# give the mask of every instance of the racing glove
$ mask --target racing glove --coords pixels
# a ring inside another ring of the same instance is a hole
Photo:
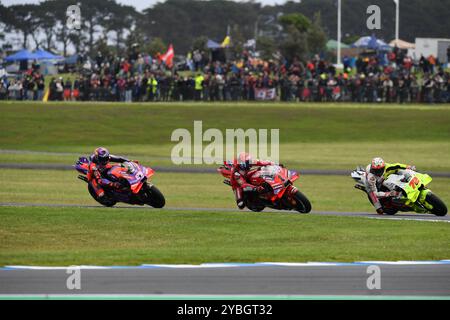
[[[417,169],[416,166],[412,165],[410,166],[408,166],[407,169],[414,171],[418,170]]]

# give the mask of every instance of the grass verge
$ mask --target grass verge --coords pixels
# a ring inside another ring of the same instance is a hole
[[[38,170],[0,170],[0,180],[9,182],[0,184],[0,203],[7,203],[71,204],[76,205],[98,205],[88,193],[86,184],[76,179],[77,172]],[[234,198],[230,188],[222,183],[223,179],[220,175],[208,174],[163,173],[157,172],[153,181],[156,185],[164,193],[169,207],[188,208],[236,208]],[[309,198],[313,205],[314,211],[370,212],[374,210],[362,192],[353,188],[354,184],[350,177],[330,176],[301,176],[300,180],[295,184]],[[445,203],[450,204],[450,191],[448,187],[449,179],[437,178],[429,186]]]
[[[2,207],[0,211],[0,265],[44,265],[49,266],[82,264],[95,265],[137,265],[145,263],[184,263],[229,262],[256,262],[283,261],[287,262],[332,261],[348,262],[366,260],[437,260],[449,258],[450,225],[441,223],[428,223],[409,221],[384,221],[347,217],[306,216],[291,214],[218,213],[213,211],[200,213],[190,211],[174,212],[116,209],[46,208],[18,208]]]

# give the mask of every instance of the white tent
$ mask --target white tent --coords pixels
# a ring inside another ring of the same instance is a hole
[[[403,40],[397,39],[399,40],[393,40],[388,44],[392,47],[397,47],[401,49],[415,49],[415,44],[407,42]]]

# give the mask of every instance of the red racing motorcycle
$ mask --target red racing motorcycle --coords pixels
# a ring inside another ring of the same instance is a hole
[[[311,204],[307,197],[296,188],[293,184],[300,177],[299,173],[285,168],[281,166],[274,165],[272,166],[259,167],[250,171],[247,176],[249,181],[252,185],[264,187],[265,192],[261,194],[257,192],[244,192],[244,198],[245,204],[251,211],[260,212],[266,208],[270,208],[278,210],[286,210],[290,211],[294,210],[300,213],[306,214],[311,212],[312,208]],[[231,162],[225,162],[225,164],[217,170],[225,178],[224,183],[230,186],[234,189],[236,188],[232,181],[231,176],[233,165]]]
[[[87,176],[89,171],[90,162],[88,158],[83,157],[79,159],[74,167],[80,174],[79,179],[88,183],[88,191],[95,200],[104,206],[109,207],[113,207],[119,202],[135,205],[148,205],[157,208],[163,208],[165,205],[165,199],[162,193],[154,185],[150,183],[150,178],[154,175],[155,171],[136,162],[127,162],[123,164],[113,164],[106,174],[108,179],[112,181],[117,182],[121,185],[121,188],[104,187],[105,197],[99,199]]]

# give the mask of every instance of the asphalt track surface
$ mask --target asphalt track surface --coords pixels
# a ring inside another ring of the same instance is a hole
[[[282,296],[368,296],[373,298],[387,296],[450,297],[450,264],[442,265],[412,265],[380,265],[381,277],[381,290],[369,290],[367,286],[368,274],[367,265],[335,266],[298,266],[211,268],[206,269],[186,268],[153,268],[143,269],[133,268],[98,270],[81,270],[81,290],[69,291],[66,286],[68,275],[65,270],[0,270],[0,295],[152,295],[169,297],[173,295],[202,296]],[[401,214],[394,216],[379,216],[373,213],[363,212],[313,212],[314,215],[357,217],[376,219],[406,220],[436,222],[450,222],[450,217],[436,217],[431,215],[409,214]],[[7,169],[57,170],[73,170],[72,166],[53,164],[0,164],[0,168]],[[0,207],[8,207],[99,208],[99,206],[87,206],[59,204],[0,203]],[[184,168],[162,167],[153,169],[162,172],[198,173],[216,173],[215,169],[203,168]],[[235,209],[223,208],[164,208],[168,211],[229,212],[239,212]],[[348,171],[334,170],[302,170],[302,174],[319,175],[349,175]],[[140,210],[153,210],[147,207],[118,206],[119,209]],[[437,177],[450,177],[450,173],[429,173]],[[276,212],[271,209],[264,212]]]
[[[421,296],[450,297],[450,264],[446,265],[379,265],[381,283],[381,289],[369,289],[367,284],[370,276],[367,265],[355,266],[297,266],[210,268],[203,269],[189,268],[168,268],[87,270],[81,269],[80,274],[81,290],[70,290],[66,287],[69,275],[66,270],[0,270],[0,295],[169,295],[264,295],[271,296],[280,295],[285,296],[312,295],[367,296]]]
[[[285,297],[279,299],[307,299],[325,295],[333,299],[346,296],[366,298],[411,297],[450,298],[450,264],[421,264],[407,263],[399,265],[380,264],[374,262],[369,265],[378,265],[381,273],[381,290],[369,290],[367,286],[368,276],[368,263],[361,265],[350,264],[346,265],[322,266],[318,265],[300,266],[242,266],[203,268],[191,267],[157,267],[151,266],[147,268],[127,267],[116,269],[81,269],[81,290],[69,291],[66,284],[69,276],[65,269],[47,270],[32,270],[0,269],[0,300],[4,298],[9,299],[13,296],[38,295],[45,299],[58,298],[57,295],[68,295],[70,300],[77,295],[81,298],[91,295],[109,296],[114,294],[123,299],[126,295],[149,296],[153,299],[175,296],[182,296],[186,299],[201,296],[207,297],[247,299],[246,296],[256,296],[255,300],[278,297]],[[436,217],[428,215],[402,215],[394,217],[385,216],[381,217],[372,213],[314,212],[319,215],[362,217],[380,219],[394,219],[435,222],[450,222],[449,217]],[[46,204],[28,204],[0,203],[0,207],[66,207],[99,208],[99,206],[89,206]],[[237,210],[222,208],[167,208],[166,211],[237,212]],[[132,210],[154,210],[150,208],[125,206],[118,208]]]

